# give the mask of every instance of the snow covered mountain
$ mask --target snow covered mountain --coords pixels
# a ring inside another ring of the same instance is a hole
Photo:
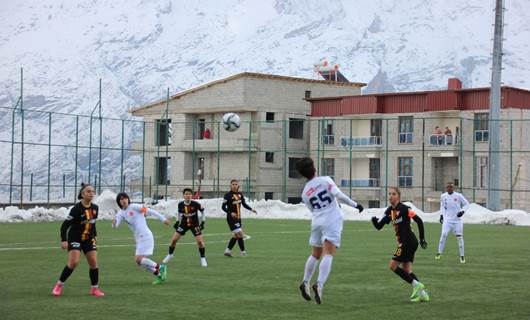
[[[216,0],[183,1],[114,0],[86,1],[34,0],[21,1],[3,0],[0,6],[0,107],[14,107],[19,95],[19,68],[24,67],[24,108],[89,115],[98,99],[98,79],[103,78],[103,116],[124,118],[128,108],[164,97],[168,86],[172,93],[209,81],[244,71],[269,73],[314,78],[313,64],[325,58],[341,63],[341,72],[350,80],[369,83],[366,92],[411,91],[446,87],[448,77],[459,77],[467,88],[489,86],[492,44],[494,1],[472,0],[463,1],[333,0]],[[506,2],[503,82],[508,85],[530,89],[530,24],[530,2],[522,0]],[[47,149],[28,152],[27,172],[47,172]],[[71,119],[53,119],[52,136],[61,141],[76,128]],[[9,182],[10,144],[0,142],[0,183]],[[0,140],[11,140],[11,114],[0,108]],[[34,116],[43,118],[27,132],[47,140],[47,115]],[[51,160],[53,167],[64,167],[64,156]],[[106,139],[119,143],[115,129]],[[87,170],[86,159],[80,159],[79,170]],[[111,167],[119,158],[106,161]],[[67,152],[69,161],[74,158]]]

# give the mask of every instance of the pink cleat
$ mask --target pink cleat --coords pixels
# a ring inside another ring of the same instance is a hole
[[[60,296],[62,292],[63,284],[59,283],[56,283],[54,287],[53,286],[52,294],[55,296]]]
[[[90,294],[96,297],[103,297],[105,294],[97,287],[92,287],[90,291]]]

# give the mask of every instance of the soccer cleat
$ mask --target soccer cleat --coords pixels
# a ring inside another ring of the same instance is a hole
[[[411,300],[417,297],[418,297],[418,292],[426,288],[425,287],[421,282],[417,282],[419,283],[415,286],[413,286],[413,290],[411,295],[410,298]]]
[[[303,298],[308,301],[311,301],[310,292],[308,284],[306,281],[304,281],[300,284],[299,288]]]
[[[157,276],[153,282],[151,283],[154,285],[162,284],[163,281],[160,276]]]
[[[232,257],[232,255],[231,251],[227,249],[226,251],[225,249],[224,256],[228,257]]]
[[[207,259],[202,257],[200,260],[201,266],[203,267],[207,267],[208,265],[206,260]]]
[[[422,291],[419,296],[421,302],[429,302],[430,300],[429,294],[428,294],[427,290],[422,290]]]
[[[436,253],[435,260],[440,260],[441,259],[441,255],[439,252],[437,255]]]
[[[241,251],[240,255],[243,257],[245,257],[247,255],[246,251]]]
[[[54,287],[53,286],[52,294],[55,296],[60,296],[62,293],[63,284],[59,283],[56,283]]]
[[[90,294],[96,297],[102,297],[106,295],[97,287],[91,287],[90,292]]]
[[[322,288],[319,282],[315,282],[312,287],[313,291],[314,291],[314,295],[315,301],[317,304],[321,304],[322,292]]]
[[[465,257],[463,256],[461,256],[460,259],[460,263],[464,264],[465,263],[466,263]]]
[[[162,260],[162,264],[166,264],[173,258],[173,254],[169,254]]]
[[[416,295],[418,296],[416,296],[412,298],[410,298],[410,301],[413,302],[420,302],[421,300],[420,301],[420,296]]]
[[[161,264],[159,268],[159,276],[161,280],[161,281],[165,281],[167,277],[167,265],[163,264]]]

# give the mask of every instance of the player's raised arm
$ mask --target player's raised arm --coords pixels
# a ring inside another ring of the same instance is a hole
[[[390,216],[391,207],[390,207],[386,209],[384,216],[380,220],[376,217],[375,216],[371,218],[372,223],[377,230],[381,230],[384,226],[384,225],[389,223],[390,221],[389,214]]]
[[[328,182],[329,184],[330,191],[335,198],[348,205],[354,208],[357,208],[361,213],[364,209],[363,206],[356,202],[351,199],[341,191],[331,178],[330,177]]]

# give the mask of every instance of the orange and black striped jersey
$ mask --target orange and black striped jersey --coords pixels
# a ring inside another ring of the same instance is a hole
[[[80,201],[72,207],[68,216],[61,226],[61,241],[76,242],[84,241],[92,239],[97,235],[95,222],[98,216],[98,206],[92,203],[89,207],[85,207]]]
[[[243,194],[240,192],[233,192],[231,191],[226,194],[225,193],[222,209],[224,211],[227,213],[227,218],[231,219],[240,220],[241,218],[241,206],[249,210],[253,210],[245,201]],[[232,217],[231,213],[236,213],[236,218]]]
[[[204,212],[204,209],[199,202],[191,200],[189,204],[186,204],[184,200],[178,203],[178,212],[182,217],[181,223],[185,222],[188,227],[194,226],[198,226],[200,222],[199,223],[198,211]]]
[[[424,232],[423,223],[421,219],[415,213],[411,208],[399,202],[395,207],[391,206],[388,207],[385,212],[385,216],[381,220],[379,223],[381,225],[391,223],[393,226],[398,244],[402,244],[403,243],[407,244],[413,242],[417,242],[416,236],[414,234],[411,227],[411,219],[415,221],[418,225],[420,235],[420,239],[424,239]]]

